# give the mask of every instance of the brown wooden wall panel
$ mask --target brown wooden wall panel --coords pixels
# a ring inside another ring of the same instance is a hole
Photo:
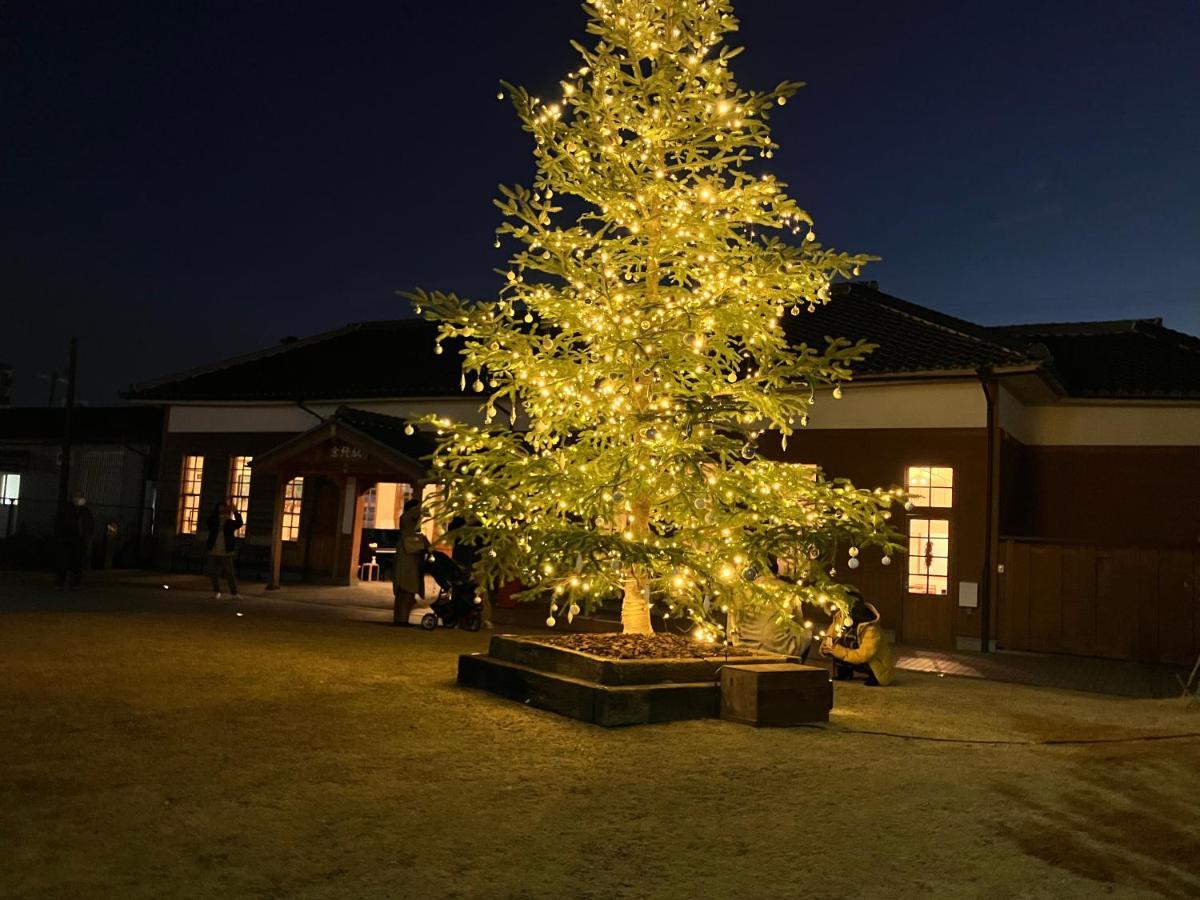
[[[1137,550],[1131,556],[1131,564],[1134,568],[1131,574],[1131,581],[1138,586],[1136,590],[1136,634],[1137,648],[1135,652],[1135,658],[1148,660],[1157,659],[1159,655],[1159,558],[1157,552],[1146,550]]]
[[[1092,547],[1060,546],[1056,547],[1062,555],[1060,596],[1061,608],[1061,641],[1060,648],[1062,652],[1081,655],[1096,655],[1096,551]]]
[[[1053,651],[1062,646],[1062,548],[1034,545],[1029,548],[1028,593],[1026,607],[1028,611],[1028,640],[1030,649],[1038,651]]]
[[[1139,594],[1148,588],[1144,581],[1139,582],[1139,551],[1130,549],[1115,549],[1098,553],[1097,630],[1097,648],[1100,655],[1111,658],[1136,659]]]
[[[1200,648],[1197,644],[1197,596],[1195,588],[1196,561],[1193,554],[1184,552],[1161,553],[1158,560],[1158,590],[1159,612],[1157,623],[1158,656],[1161,661],[1179,665],[1191,665],[1200,652]]]
[[[1128,548],[1115,549],[1006,540],[1000,553],[1007,569],[999,582],[998,641],[1002,649],[1054,652],[1190,666],[1200,651],[1200,592],[1196,583],[1200,567],[1200,552]]]
[[[1003,647],[1011,649],[1031,649],[1029,634],[1030,608],[1030,546],[1022,543],[1014,543],[1006,557],[1007,561],[1003,580],[1005,600],[1001,621],[1003,630],[1000,637]]]
[[[1025,446],[1006,434],[1002,443],[1001,528],[1003,535],[1113,547],[1140,547],[1196,550],[1200,545],[1200,447],[1176,446]]]

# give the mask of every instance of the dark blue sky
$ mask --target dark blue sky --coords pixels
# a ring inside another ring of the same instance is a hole
[[[69,333],[81,335],[81,396],[92,403],[110,400],[126,384],[357,320],[405,315],[395,290],[415,285],[483,295],[494,287],[495,184],[530,179],[531,148],[508,106],[494,99],[500,77],[547,92],[576,60],[567,39],[582,37],[583,15],[573,2],[426,3],[110,2],[7,2],[0,10],[0,359],[17,365],[18,401],[40,402],[46,388],[35,376],[63,363]],[[764,88],[791,77],[810,85],[775,118],[775,170],[814,216],[822,241],[885,257],[864,274],[898,296],[985,323],[1162,315],[1170,326],[1200,334],[1200,1],[1062,0],[1039,2],[740,0],[744,53],[735,69],[742,86]]]

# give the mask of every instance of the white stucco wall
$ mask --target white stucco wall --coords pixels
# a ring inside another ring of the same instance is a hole
[[[986,428],[986,401],[982,387],[978,381],[883,384],[851,383],[843,387],[842,400],[833,399],[829,390],[819,391],[809,416],[809,429],[895,429]]]
[[[1002,428],[1026,445],[1035,446],[1200,446],[1200,404],[1134,403],[1064,401],[1053,405],[1026,405],[1002,387],[1000,398],[1000,419]]]
[[[1026,405],[1002,385],[999,398],[1000,427],[1025,444],[1035,446],[1200,446],[1200,405],[1063,401],[1052,405]],[[981,385],[972,379],[963,381],[892,384],[852,383],[844,386],[842,399],[834,400],[829,390],[819,391],[809,413],[809,430],[986,428],[986,402]],[[168,428],[173,433],[276,432],[283,434],[305,432],[318,422],[310,413],[292,403],[172,405]],[[439,400],[367,401],[308,404],[309,409],[326,418],[342,405],[404,418],[417,418],[432,414],[449,416],[460,421],[483,423],[478,401],[466,398]]]

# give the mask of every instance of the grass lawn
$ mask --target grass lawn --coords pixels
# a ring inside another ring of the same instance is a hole
[[[1200,896],[1200,739],[1049,745],[1043,739],[1123,739],[1200,732],[1200,708],[1173,701],[1137,701],[906,673],[893,689],[837,686],[834,720],[828,729],[756,730],[712,720],[606,731],[454,686],[455,654],[484,649],[487,636],[248,613],[239,618],[222,602],[133,591],[73,598],[70,610],[0,601],[0,727],[0,895],[6,897],[655,898]]]

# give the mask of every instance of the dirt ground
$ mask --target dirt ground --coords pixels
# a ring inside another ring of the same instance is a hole
[[[1071,897],[1200,896],[1200,737],[1148,739],[1200,732],[1200,706],[1171,701],[1138,701],[904,672],[895,688],[838,685],[832,724],[824,729],[757,730],[713,720],[608,731],[454,686],[455,654],[484,650],[488,636],[248,613],[199,597],[119,596],[73,600],[71,609],[6,602],[0,589],[0,687],[0,897],[590,898]]]

